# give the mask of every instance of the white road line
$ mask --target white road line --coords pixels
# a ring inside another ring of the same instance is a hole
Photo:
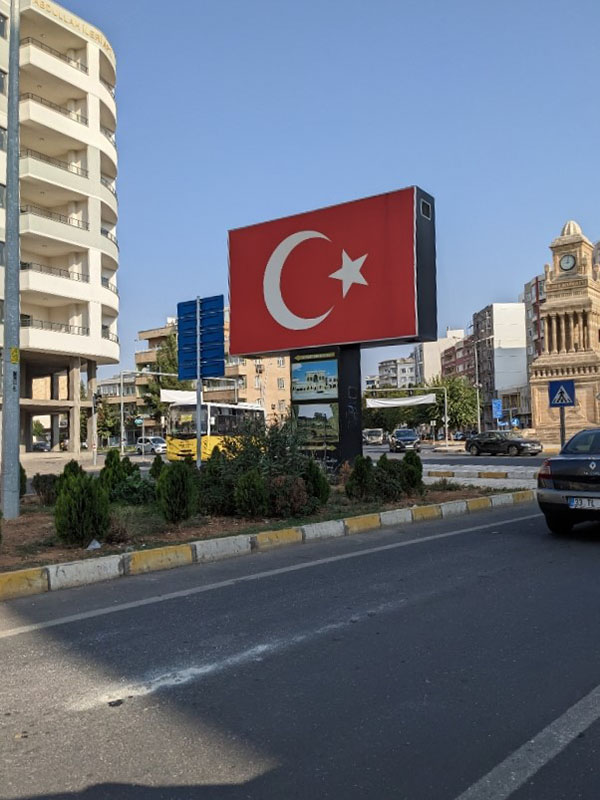
[[[250,574],[206,585],[151,597],[67,616],[48,621],[0,631],[0,640],[38,631],[121,612],[168,601],[187,597],[236,585],[245,582],[253,581],[351,559],[395,549],[458,536],[469,533],[538,518],[540,513],[523,516],[462,529],[370,548],[270,570]]]
[[[458,797],[455,800],[506,800],[541,769],[560,753],[579,735],[600,719],[600,685],[593,690],[516,751]]]

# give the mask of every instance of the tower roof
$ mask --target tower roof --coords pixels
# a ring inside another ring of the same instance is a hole
[[[577,222],[573,220],[568,220],[564,225],[561,231],[561,236],[565,236],[582,235],[582,230],[580,226]]]

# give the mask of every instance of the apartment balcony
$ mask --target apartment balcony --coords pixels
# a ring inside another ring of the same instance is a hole
[[[111,342],[119,343],[119,336],[113,333],[104,326],[102,326],[101,334],[102,338]]]
[[[118,287],[107,278],[102,277],[101,280],[102,286],[117,295],[118,295]]]
[[[78,70],[87,75],[88,73],[88,69],[86,65],[80,61],[76,60],[33,37],[26,37],[20,41],[21,47],[29,46],[33,46],[73,67]]]
[[[89,231],[90,227],[89,223],[76,217],[68,216],[36,205],[26,204],[20,207],[20,214],[32,214],[64,225],[68,225],[79,229]]]
[[[21,42],[20,54],[21,82],[26,92],[31,87],[53,85],[52,91],[70,95],[82,96],[87,92],[89,84],[88,70],[86,64],[79,60],[68,56],[59,50],[33,37],[25,37]]]
[[[25,240],[32,238],[28,235],[36,237],[43,237],[49,246],[48,255],[56,256],[65,254],[73,249],[72,244],[82,249],[89,247],[89,223],[76,217],[66,215],[32,204],[23,204],[21,208],[21,233]],[[33,243],[32,245],[27,247],[34,252],[39,252]],[[58,246],[58,250],[53,247],[53,242]]]
[[[118,262],[118,253],[119,247],[117,238],[114,233],[113,233],[105,227],[101,227],[100,232],[103,238],[111,242],[112,246],[108,246],[108,250],[110,254],[112,254],[113,258]]]
[[[65,303],[71,302],[88,303],[90,298],[89,276],[80,272],[29,261],[30,262],[21,262],[20,288],[23,301],[35,305],[45,305],[49,295],[53,298],[63,298]]]
[[[108,179],[101,175],[101,184],[108,189],[115,198],[117,197],[117,191],[113,180]]]
[[[87,117],[79,112],[71,110],[67,107],[46,99],[36,94],[29,92],[24,92],[19,97],[19,101],[22,102],[30,101],[51,110],[80,124],[87,126],[89,121]]]
[[[140,351],[135,352],[135,361],[136,365],[155,364],[157,360],[157,356],[158,348],[154,349],[151,349]]]
[[[22,315],[20,322],[21,328],[25,328],[45,331],[49,331],[63,333],[80,336],[89,336],[90,332],[89,327],[77,326],[66,323],[43,320],[36,319]]]
[[[31,159],[83,178],[87,179],[89,176],[88,170],[54,157],[46,155],[38,151],[28,148],[21,148],[20,155],[20,160]],[[21,170],[23,173],[23,165]]]
[[[116,147],[116,136],[115,132],[106,127],[102,126],[101,125],[100,129],[104,136]]]
[[[100,77],[100,82],[104,88],[108,91],[111,96],[111,97],[115,98],[116,96],[116,88],[107,81]]]

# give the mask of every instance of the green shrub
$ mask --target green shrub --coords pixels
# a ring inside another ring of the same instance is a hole
[[[79,463],[72,458],[65,466],[59,478],[57,486],[57,498],[60,493],[63,485],[68,477],[76,477],[80,475],[85,474],[83,469]]]
[[[346,494],[350,499],[357,500],[364,500],[372,498],[375,493],[375,484],[373,463],[370,457],[356,456],[352,470],[345,487]]]
[[[140,470],[139,465],[134,463],[130,460],[129,456],[124,456],[120,463],[122,472],[125,477],[140,476]]]
[[[198,509],[200,513],[210,515],[229,515],[235,513],[233,464],[228,460],[218,447],[215,447],[207,461],[203,464],[198,477],[199,502]]]
[[[385,454],[382,454],[376,466],[374,474],[374,491],[377,497],[385,502],[392,502],[400,499],[404,491],[402,462],[398,460],[389,460]]]
[[[156,454],[153,461],[149,471],[150,476],[154,481],[158,481],[161,473],[165,465],[162,458],[160,454]]]
[[[183,462],[177,462],[163,468],[156,489],[160,509],[166,521],[172,523],[178,523],[192,516],[197,507],[197,480],[191,468]]]
[[[27,486],[27,476],[24,468],[21,463],[19,466],[20,470],[19,494],[20,497],[22,497],[26,494]]]
[[[42,475],[38,473],[32,478],[32,488],[40,499],[42,504],[46,506],[51,506],[55,504],[57,498],[60,480],[60,476],[53,474]]]
[[[111,499],[125,503],[129,505],[148,505],[155,502],[156,498],[156,486],[153,482],[143,479],[139,472],[127,477],[116,486]]]
[[[265,481],[259,471],[255,468],[244,473],[237,479],[234,490],[235,506],[237,513],[245,517],[253,517],[262,515],[266,513],[267,505],[267,491]]]
[[[408,494],[422,491],[423,487],[423,482],[422,478],[423,472],[422,462],[418,454],[413,451],[408,451],[401,462],[402,466],[402,486],[404,491]]]
[[[67,475],[61,482],[61,488],[55,506],[54,518],[57,536],[65,543],[78,546],[84,546],[94,539],[102,540],[108,531],[109,523],[109,502],[108,493],[98,480],[82,472],[78,475]]]
[[[329,499],[331,488],[325,474],[313,458],[309,458],[302,476],[309,496],[316,499],[319,505],[325,505]]]
[[[99,478],[102,485],[107,491],[111,501],[115,501],[119,496],[129,474],[128,469],[134,466],[129,459],[121,461],[118,449],[110,449],[106,455],[104,466],[101,471]]]
[[[302,478],[291,476],[276,476],[269,482],[269,507],[270,513],[276,516],[285,518],[298,516],[311,511],[318,505],[317,497],[309,497],[306,485]]]

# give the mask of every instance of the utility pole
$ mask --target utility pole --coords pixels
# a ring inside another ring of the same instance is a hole
[[[19,517],[20,507],[19,485],[20,481],[19,443],[20,425],[20,252],[19,244],[20,224],[19,191],[19,70],[20,26],[20,0],[11,0],[10,23],[7,125],[6,228],[6,255],[4,297],[3,387],[2,424],[2,507],[5,520]]]

